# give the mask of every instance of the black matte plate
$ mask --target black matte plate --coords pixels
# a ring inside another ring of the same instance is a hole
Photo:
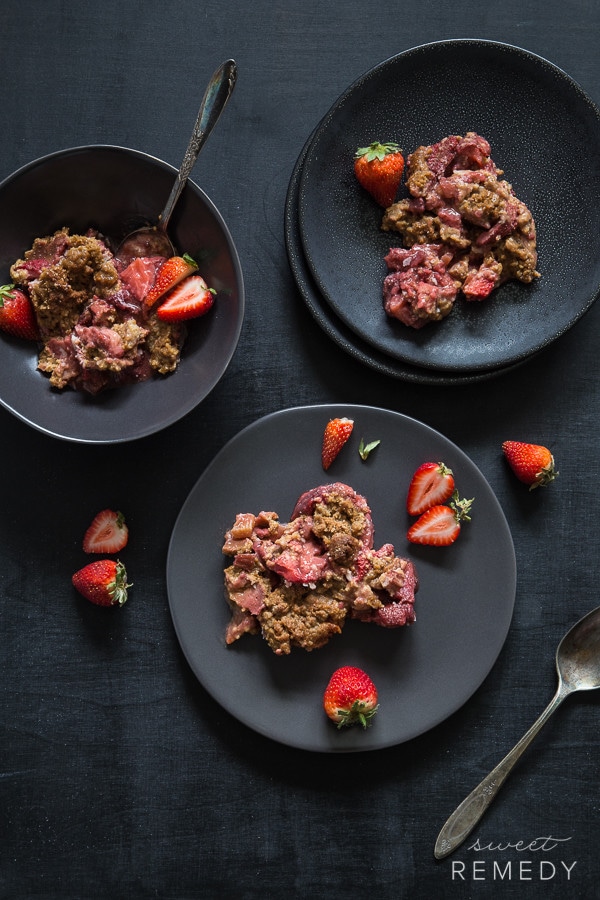
[[[284,744],[311,751],[346,752],[373,750],[404,742],[432,728],[465,703],[489,673],[506,639],[514,605],[516,581],[515,553],[506,520],[492,489],[476,466],[456,445],[426,425],[397,413],[367,406],[325,405],[287,409],[258,420],[233,438],[206,469],[184,503],[173,530],[166,564],[169,602],[176,633],[189,665],[205,689],[234,717],[256,731]],[[221,552],[223,537],[238,512],[276,510],[285,521],[301,492],[323,483],[342,480],[367,497],[373,513],[376,546],[392,542],[398,554],[411,556],[420,578],[415,625],[393,631],[351,621],[325,648],[309,653],[297,648],[287,657],[277,657],[260,637],[247,635],[228,648],[223,638],[229,614],[223,588],[223,571],[227,561]],[[426,459],[443,460],[454,470],[462,496],[475,497],[472,520],[449,548],[418,548],[405,540],[409,519],[405,510],[405,492],[414,469]],[[322,711],[322,695],[331,673],[341,665],[361,665],[373,678],[379,690],[380,709],[371,728],[338,730]],[[320,466],[320,452],[323,430],[330,417],[347,415],[356,421],[352,437],[326,474]],[[356,452],[361,436],[368,440],[379,438],[382,442],[365,463]]]
[[[57,391],[51,388],[47,377],[37,371],[38,346],[0,334],[0,403],[23,421],[49,436],[82,443],[116,443],[144,437],[173,424],[198,405],[221,379],[237,347],[244,313],[244,286],[238,255],[226,223],[212,201],[199,187],[189,180],[173,214],[168,232],[178,249],[195,257],[209,286],[217,290],[215,305],[207,315],[191,323],[179,366],[173,374],[92,396],[71,390]],[[28,164],[0,184],[0,283],[8,283],[10,265],[30,247],[34,239],[66,226],[75,234],[93,225],[115,240],[146,220],[155,221],[169,194],[177,171],[161,160],[133,150],[108,146],[90,146],[61,151]]]
[[[300,154],[293,170],[286,197],[284,225],[287,255],[296,285],[309,312],[328,337],[347,353],[363,364],[381,374],[408,382],[437,385],[461,385],[485,380],[506,373],[522,365],[523,360],[508,366],[464,373],[438,371],[412,365],[380,351],[371,344],[366,342],[341,320],[322,296],[315,282],[303,252],[298,220],[298,192],[303,163],[310,143],[310,138]]]
[[[594,302],[600,289],[600,116],[598,109],[568,75],[544,59],[519,48],[480,40],[459,40],[423,45],[387,60],[362,76],[337,100],[317,128],[304,162],[299,191],[299,217],[303,248],[315,282],[336,315],[360,337],[380,351],[412,365],[449,372],[476,371],[513,364],[544,348],[571,327]],[[382,282],[387,270],[382,257],[400,241],[380,230],[382,211],[357,184],[352,167],[354,150],[375,140],[396,140],[407,154],[419,145],[434,143],[450,133],[463,134],[472,129],[490,140],[493,158],[520,197],[530,208],[537,223],[540,279],[533,284],[506,283],[481,304],[458,300],[450,316],[417,332],[386,316],[382,306]]]

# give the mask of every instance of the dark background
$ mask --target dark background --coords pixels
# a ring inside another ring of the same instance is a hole
[[[511,43],[543,56],[568,72],[598,104],[600,100],[599,7],[594,0],[490,4],[464,0],[423,4],[263,0],[206,2],[3,0],[0,10],[0,179],[41,154],[88,143],[121,143],[179,165],[206,81],[218,62],[232,55],[240,66],[237,89],[194,174],[230,225],[245,275],[247,309],[239,347],[224,378],[203,404],[165,432],[132,443],[110,447],[73,445],[37,433],[0,407],[2,461],[0,599],[2,619],[0,709],[0,898],[262,898],[599,897],[598,698],[591,694],[571,699],[544,730],[475,832],[482,844],[514,843],[551,835],[563,842],[551,852],[460,849],[453,858],[465,862],[464,881],[453,875],[452,859],[435,863],[432,846],[444,819],[530,725],[555,692],[555,645],[569,625],[598,603],[598,342],[600,310],[596,307],[552,347],[516,371],[477,385],[439,388],[404,383],[367,370],[328,340],[309,315],[291,277],[283,241],[285,189],[307,136],[340,93],[366,70],[398,52],[436,39],[476,37]],[[418,418],[456,442],[481,469],[499,498],[513,534],[519,571],[515,612],[507,642],[488,679],[465,706],[433,731],[405,745],[370,754],[324,756],[286,749],[244,728],[214,703],[191,674],[173,632],[165,586],[165,555],[176,515],[200,473],[230,437],[262,415],[293,405],[343,401],[381,406]],[[70,575],[81,563],[80,538],[94,511],[105,506],[126,508],[133,539],[125,555],[136,588],[129,603],[115,615],[81,603],[70,586]],[[506,437],[546,443],[557,457],[561,477],[548,490],[529,493],[507,472],[499,448]],[[494,877],[493,864],[512,862],[512,879]],[[568,882],[561,860],[576,864]],[[520,876],[517,864],[524,858],[532,863]]]

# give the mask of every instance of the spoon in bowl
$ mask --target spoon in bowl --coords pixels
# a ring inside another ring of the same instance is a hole
[[[167,228],[172,214],[203,146],[217,122],[234,88],[237,76],[237,68],[234,60],[228,59],[213,74],[207,86],[187,148],[171,192],[164,208],[158,218],[156,225],[139,228],[127,235],[121,242],[115,254],[121,260],[125,262],[140,256],[162,256],[169,257],[178,254],[167,234]]]
[[[434,852],[435,858],[442,859],[449,855],[465,840],[484,814],[517,761],[543,726],[567,696],[576,691],[594,690],[600,687],[600,607],[589,613],[575,624],[560,641],[556,653],[556,667],[558,675],[558,688],[554,697],[533,725],[505,757],[463,801],[445,823],[436,841]]]

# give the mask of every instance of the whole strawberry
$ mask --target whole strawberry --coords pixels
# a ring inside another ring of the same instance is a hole
[[[326,470],[330,467],[334,460],[350,437],[354,426],[354,421],[346,417],[337,417],[329,421],[324,431],[321,456],[323,469]]]
[[[555,467],[555,462],[552,454],[545,446],[515,441],[505,441],[502,445],[504,455],[509,465],[518,479],[528,485],[530,490],[546,485],[553,481],[559,474]]]
[[[331,677],[324,694],[323,703],[324,709],[328,717],[337,724],[338,728],[355,724],[360,724],[364,728],[369,726],[378,708],[378,694],[375,686],[371,679],[362,669],[351,666],[346,666],[336,670]]]
[[[27,340],[38,341],[40,338],[39,329],[33,306],[30,299],[25,292],[11,284],[0,286],[0,329],[17,337]]]
[[[400,149],[396,143],[385,143],[373,142],[367,147],[360,148],[355,152],[354,169],[356,177],[361,185],[381,207],[386,208],[394,203],[402,177],[404,169],[404,158]]]
[[[127,601],[127,589],[132,586],[127,583],[127,575],[124,565],[120,562],[107,559],[103,559],[90,563],[75,573],[72,577],[72,582],[77,591],[92,603],[101,606],[112,606],[117,605],[121,606]]]

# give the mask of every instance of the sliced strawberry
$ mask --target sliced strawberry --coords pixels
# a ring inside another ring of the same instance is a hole
[[[470,521],[470,510],[473,500],[459,500],[458,495],[455,491],[449,505],[438,505],[428,508],[409,529],[407,535],[409,541],[417,544],[440,547],[453,544],[460,534],[462,521]]]
[[[410,515],[419,515],[432,506],[443,504],[452,496],[455,487],[455,483],[452,471],[442,463],[426,462],[417,468],[410,482],[407,497],[407,510]]]
[[[115,554],[125,547],[128,541],[128,529],[122,513],[106,509],[98,513],[85,533],[83,541],[83,549],[85,553],[108,554]]]
[[[170,258],[165,261],[158,271],[153,285],[145,297],[145,304],[148,308],[154,305],[159,299],[165,295],[188,276],[197,271],[198,267],[195,261],[189,255],[185,254],[182,257],[176,256]]]
[[[214,304],[215,291],[208,288],[203,278],[199,275],[192,275],[187,278],[168,293],[164,301],[157,309],[157,317],[164,321],[173,322],[195,318],[203,315],[209,311]]]
[[[14,284],[0,285],[0,329],[17,337],[27,340],[40,341],[39,328],[33,306],[29,297],[23,290],[16,288]]]
[[[329,468],[349,438],[352,432],[354,424],[353,420],[349,419],[345,417],[341,418],[337,417],[329,421],[324,432],[322,448],[322,464],[324,471]]]

